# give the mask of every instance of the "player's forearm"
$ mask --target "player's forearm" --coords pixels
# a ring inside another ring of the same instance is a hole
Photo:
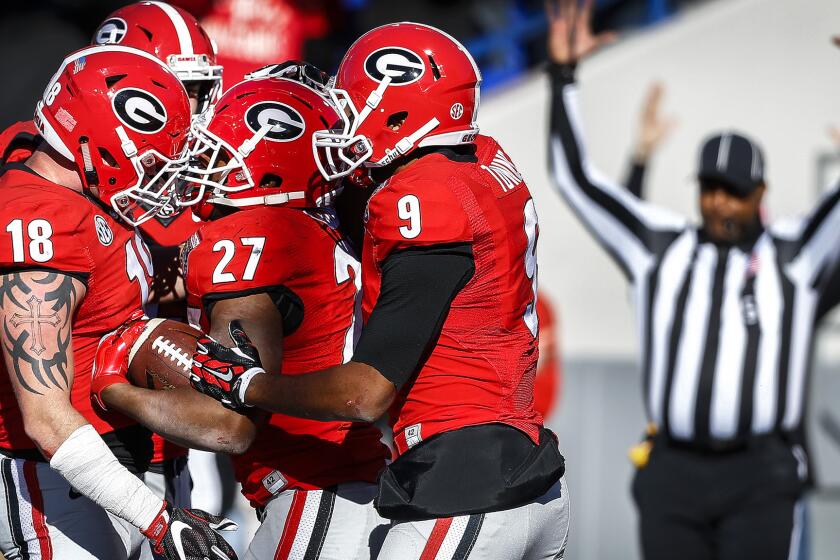
[[[57,403],[42,407],[33,407],[25,406],[21,408],[24,421],[24,428],[27,435],[35,444],[45,458],[50,459],[61,445],[74,431],[89,422],[67,402],[63,403]]]
[[[235,454],[242,454],[249,448],[257,433],[256,424],[246,416],[224,408],[217,402],[188,388],[178,388],[161,391],[148,390],[127,384],[114,384],[102,392],[102,397],[109,409],[114,409],[130,417],[166,439],[182,446],[208,451]]]
[[[394,398],[396,391],[393,385],[388,382],[372,367],[362,363],[351,362],[318,372],[301,375],[259,375],[253,378],[248,387],[245,397],[247,403],[263,410],[322,421],[342,420],[347,421],[373,422],[383,415]]]
[[[90,424],[85,424],[75,430],[58,448],[50,461],[51,468],[57,472],[77,491],[107,511],[125,520],[144,531],[149,527],[161,510],[164,504],[138,477],[132,474],[120,464],[112,452]]]

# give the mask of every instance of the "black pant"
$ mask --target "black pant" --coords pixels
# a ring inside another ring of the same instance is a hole
[[[798,464],[788,445],[779,438],[769,437],[754,442],[742,450],[723,453],[709,453],[674,447],[661,439],[655,442],[648,465],[636,473],[633,485],[633,494],[639,511],[642,548],[645,560],[786,560],[789,554],[795,506],[803,491],[803,484],[799,477]]]

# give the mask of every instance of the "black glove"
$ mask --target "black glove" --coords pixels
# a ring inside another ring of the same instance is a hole
[[[282,63],[268,65],[245,75],[246,80],[266,78],[269,77],[284,78],[300,82],[314,89],[323,94],[326,94],[326,90],[329,84],[330,79],[330,75],[315,66],[307,62],[298,60],[290,60]]]
[[[195,353],[193,357],[190,381],[194,389],[218,401],[227,408],[241,412],[250,406],[243,402],[247,386],[253,376],[265,372],[261,365],[259,354],[242,328],[239,321],[235,320],[229,323],[230,338],[237,344],[235,348],[228,348],[208,335],[204,335],[198,339]]]
[[[216,531],[235,531],[238,525],[228,519],[210,514],[201,510],[172,508],[164,501],[164,507],[150,526],[143,534],[150,539],[154,552],[168,560],[237,560],[237,555],[231,546]]]

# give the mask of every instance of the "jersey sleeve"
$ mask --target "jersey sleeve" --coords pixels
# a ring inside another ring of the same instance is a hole
[[[52,270],[70,275],[86,282],[94,264],[91,256],[90,239],[96,230],[95,216],[82,207],[56,200],[37,200],[32,202],[10,204],[0,212],[0,225],[3,229],[0,242],[0,269],[4,272],[39,269]]]
[[[374,245],[373,251],[377,264],[381,264],[394,252],[411,248],[458,243],[472,243],[472,232],[466,210],[445,181],[418,181],[393,182],[372,196],[368,204],[366,230]]]

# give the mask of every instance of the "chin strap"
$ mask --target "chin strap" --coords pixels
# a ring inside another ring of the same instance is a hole
[[[217,197],[209,198],[207,202],[217,205],[232,207],[244,207],[258,205],[280,205],[285,204],[293,200],[301,200],[305,198],[305,191],[297,191],[289,193],[279,193],[263,196],[231,199],[224,197]]]
[[[246,139],[238,149],[237,152],[246,158],[253,151],[260,140],[262,140],[265,135],[274,128],[278,124],[269,122],[263,125],[253,136],[248,139]]]
[[[85,181],[88,187],[93,187],[98,186],[99,183],[98,174],[93,165],[90,150],[88,137],[82,136],[79,140],[83,163],[83,168],[85,177]]]
[[[408,153],[414,147],[417,142],[439,126],[440,122],[437,118],[433,118],[409,136],[404,137],[398,141],[394,148],[386,150],[386,154],[381,160],[369,165],[372,167],[381,167],[389,164],[398,158]]]

